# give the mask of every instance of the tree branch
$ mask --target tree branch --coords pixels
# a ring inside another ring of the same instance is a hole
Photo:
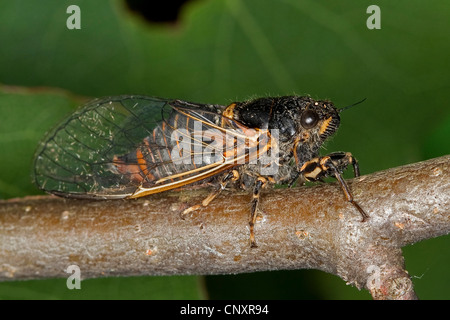
[[[450,233],[450,155],[439,158],[378,172],[348,181],[354,197],[370,216],[367,222],[361,222],[361,216],[345,198],[338,185],[334,183],[288,189],[265,190],[261,196],[262,214],[256,225],[256,238],[259,248],[250,248],[248,227],[250,195],[246,193],[224,192],[208,206],[181,220],[180,212],[189,205],[197,204],[208,194],[207,190],[190,190],[164,193],[135,200],[86,201],[46,196],[30,197],[0,201],[0,280],[32,279],[56,277],[67,277],[66,268],[73,264],[80,266],[82,278],[135,275],[210,274],[237,273],[270,270],[311,268],[322,270],[337,275],[349,284],[369,290],[375,299],[411,299],[416,298],[410,278],[405,270],[401,249],[405,245]]]

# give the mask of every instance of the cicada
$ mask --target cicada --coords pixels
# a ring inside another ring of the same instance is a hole
[[[225,188],[252,190],[249,225],[251,247],[257,247],[254,232],[257,215],[261,189],[276,184],[292,185],[298,181],[319,181],[328,176],[336,177],[347,199],[360,213],[364,221],[368,216],[355,200],[342,174],[349,165],[353,166],[355,176],[359,175],[358,161],[348,152],[335,152],[325,156],[319,156],[321,145],[338,129],[340,122],[340,112],[346,108],[337,109],[330,101],[315,100],[307,96],[266,97],[227,105],[204,104],[142,96],[118,96],[94,100],[83,106],[47,134],[37,151],[34,163],[34,179],[38,187],[50,193],[63,197],[101,199],[137,198],[169,190],[208,183],[214,187],[211,193],[202,203],[184,210],[183,215],[207,205]]]

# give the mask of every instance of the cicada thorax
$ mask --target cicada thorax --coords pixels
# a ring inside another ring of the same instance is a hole
[[[305,162],[318,155],[321,147],[328,137],[332,135],[339,127],[340,120],[338,112],[332,103],[328,101],[317,101],[309,97],[286,96],[288,97],[263,98],[244,103],[238,106],[235,110],[235,117],[239,119],[244,123],[250,126],[256,125],[278,131],[280,153],[281,161],[289,161],[293,155],[298,169]]]

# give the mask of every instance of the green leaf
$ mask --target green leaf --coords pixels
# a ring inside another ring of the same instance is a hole
[[[0,1],[0,82],[6,86],[0,86],[0,197],[7,198],[38,193],[31,181],[33,155],[40,137],[85,99],[78,96],[98,97],[107,95],[140,94],[202,102],[227,104],[233,101],[268,95],[309,94],[315,98],[328,98],[340,106],[348,105],[367,97],[364,103],[343,113],[340,131],[327,145],[323,153],[340,150],[351,151],[359,161],[363,174],[449,153],[447,129],[436,130],[449,115],[450,85],[449,58],[450,42],[450,3],[425,3],[419,0],[381,1],[381,30],[369,30],[366,26],[368,1],[289,0],[269,1],[247,0],[191,1],[185,7],[178,22],[164,25],[149,23],[126,9],[123,1],[75,1],[81,10],[81,30],[68,30],[66,9],[74,1]],[[258,296],[270,297],[272,292],[282,292],[276,298],[297,297],[282,278],[284,273],[264,273],[263,281],[274,284],[258,289]],[[300,271],[304,278],[319,278],[323,292],[312,297],[336,298],[340,289],[326,291],[327,286],[335,288],[333,281],[317,272]],[[12,291],[15,297],[23,296],[17,288],[31,288],[30,282],[10,283],[0,294],[0,298]],[[442,281],[435,283],[432,296],[448,297],[446,273],[440,275]],[[232,288],[217,287],[207,280],[209,290],[230,292],[250,290],[244,281]],[[35,294],[22,293],[25,298],[48,298],[44,289],[33,290]],[[429,148],[429,139],[433,134],[445,139]],[[203,297],[199,286],[186,279],[186,287],[194,286],[198,297]],[[129,289],[123,289],[114,297],[119,298],[137,284],[130,280]],[[70,298],[67,293],[60,292],[51,298]],[[418,296],[424,298],[432,295],[425,289]],[[368,297],[355,289],[353,297]],[[19,89],[10,86],[35,87],[40,89]],[[49,282],[39,282],[43,289]],[[158,297],[171,297],[166,293]],[[277,282],[283,286],[275,289]]]
[[[0,144],[3,155],[0,159],[1,174],[0,179],[0,198],[8,198],[36,194],[39,190],[32,184],[33,156],[39,141],[49,129],[55,125],[55,119],[60,119],[71,111],[78,103],[61,91],[39,90],[30,90],[4,87],[0,87],[0,127]]]
[[[136,300],[149,299],[162,300],[185,299],[199,299],[204,298],[204,294],[202,290],[202,284],[199,282],[201,278],[192,276],[173,276],[169,277],[139,277],[105,278],[93,279],[81,281],[80,289],[68,289],[66,285],[66,279],[34,280],[27,281],[2,283],[0,287],[0,295],[1,299],[12,299],[16,300],[27,299],[97,299],[105,300],[112,299],[131,299]]]

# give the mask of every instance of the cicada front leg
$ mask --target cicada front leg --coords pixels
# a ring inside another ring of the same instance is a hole
[[[358,163],[351,153],[347,152],[335,152],[323,157],[318,157],[304,163],[299,172],[309,181],[317,181],[327,176],[334,176],[338,181],[346,197],[347,201],[351,203],[360,213],[362,217],[362,221],[365,221],[369,217],[366,213],[353,198],[353,196],[346,182],[342,176],[342,172],[351,164],[353,166],[355,178],[359,176],[359,168]]]

